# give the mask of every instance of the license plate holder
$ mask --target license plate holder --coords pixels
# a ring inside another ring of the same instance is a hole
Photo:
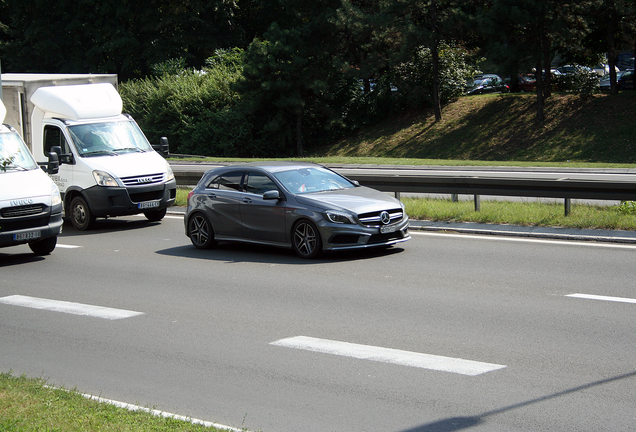
[[[138,203],[138,209],[144,210],[145,209],[149,209],[156,208],[160,206],[160,201],[149,201],[145,202],[142,202]]]
[[[385,234],[392,233],[397,231],[397,226],[393,225],[391,226],[381,226],[380,228],[380,232],[381,234]]]
[[[41,231],[37,230],[39,231],[33,231],[21,233],[17,233],[13,235],[13,240],[16,241],[20,241],[37,239],[41,237]]]

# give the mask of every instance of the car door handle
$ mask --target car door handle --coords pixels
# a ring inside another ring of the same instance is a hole
[[[244,198],[243,197],[242,202],[248,204],[252,203],[252,200],[249,198]]]
[[[208,193],[207,196],[210,198],[215,198],[217,197],[216,194],[212,193]]]

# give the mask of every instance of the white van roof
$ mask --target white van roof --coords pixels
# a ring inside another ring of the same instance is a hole
[[[45,117],[58,117],[73,120],[113,116],[121,114],[123,105],[121,97],[111,83],[96,83],[90,84],[40,87],[34,92],[30,99],[33,104],[45,113]]]

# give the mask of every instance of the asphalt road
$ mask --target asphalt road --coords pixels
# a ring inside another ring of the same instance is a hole
[[[48,379],[49,383],[114,400],[145,406],[252,431],[380,431],[399,432],[498,431],[629,431],[636,425],[636,377],[634,245],[415,232],[411,241],[386,251],[331,255],[316,261],[304,261],[285,250],[226,244],[212,251],[197,251],[183,234],[183,221],[177,215],[154,224],[137,217],[99,220],[95,231],[80,233],[67,224],[52,256],[33,258],[27,246],[0,249],[0,370]]]

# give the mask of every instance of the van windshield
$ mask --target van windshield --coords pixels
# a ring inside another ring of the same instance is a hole
[[[120,121],[118,122],[110,122],[75,125],[69,127],[72,138],[79,155],[85,157],[109,155],[117,155],[125,153],[153,151],[153,149],[137,125],[137,124],[131,121]]]
[[[5,172],[18,170],[23,171],[37,169],[38,166],[24,143],[18,134],[14,132],[10,133],[0,133],[0,174]]]

